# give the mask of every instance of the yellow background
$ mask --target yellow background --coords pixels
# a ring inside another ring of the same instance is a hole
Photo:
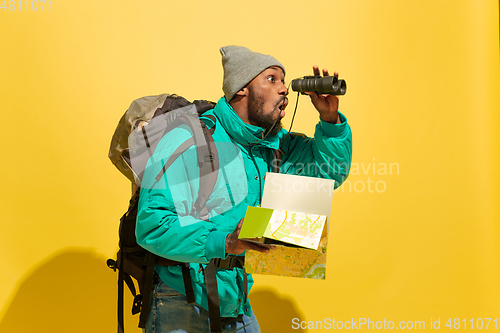
[[[118,219],[126,208],[131,187],[106,157],[110,138],[120,117],[134,98],[165,92],[181,94],[189,99],[218,99],[221,95],[222,70],[218,48],[230,44],[244,45],[255,51],[274,55],[287,67],[287,80],[310,73],[312,64],[338,71],[348,84],[347,94],[341,98],[341,109],[352,127],[354,144],[353,167],[349,186],[335,193],[326,282],[256,275],[251,300],[264,332],[291,332],[293,317],[305,321],[358,319],[427,322],[441,318],[441,330],[448,318],[500,317],[499,260],[500,181],[499,174],[500,88],[498,6],[497,0],[464,0],[246,1],[52,1],[52,11],[0,10],[0,93],[2,128],[1,168],[2,182],[0,248],[1,257],[0,332],[113,332],[116,328],[116,275],[106,267],[105,260],[116,253]],[[301,98],[293,130],[312,134],[317,117],[306,96]],[[137,317],[126,316],[127,331],[136,333]],[[285,123],[288,128],[296,96],[292,93]],[[126,299],[127,314],[132,303]]]

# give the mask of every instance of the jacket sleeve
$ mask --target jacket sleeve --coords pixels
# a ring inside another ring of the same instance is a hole
[[[326,178],[335,180],[335,188],[339,187],[348,176],[351,164],[352,156],[352,135],[350,127],[345,116],[339,112],[341,123],[337,124],[328,123],[321,120],[316,126],[314,138],[309,138],[304,135],[291,133],[282,145],[283,154],[282,161],[281,172],[289,174]]]
[[[197,157],[196,148],[193,146],[178,157],[167,170],[159,182],[155,183],[155,178],[176,147],[186,139],[186,135],[180,135],[174,131],[162,139],[151,158],[145,171],[141,191],[136,229],[137,243],[149,251],[163,257],[177,261],[207,263],[213,258],[225,258],[225,240],[229,232],[218,230],[215,224],[209,221],[205,221],[189,215],[196,199],[199,187],[200,178]]]

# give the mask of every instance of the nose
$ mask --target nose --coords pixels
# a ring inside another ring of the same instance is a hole
[[[285,96],[287,96],[289,92],[287,88],[283,82],[281,82],[281,85],[279,89],[279,94]]]

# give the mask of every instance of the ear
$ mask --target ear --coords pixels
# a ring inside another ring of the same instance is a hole
[[[245,87],[244,87],[237,92],[236,92],[235,96],[243,97],[248,95],[248,89],[246,85]]]

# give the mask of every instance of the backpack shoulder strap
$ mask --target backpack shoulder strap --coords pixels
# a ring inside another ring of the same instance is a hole
[[[201,124],[207,145],[203,147],[202,157],[198,151],[198,155],[200,168],[200,185],[197,199],[193,207],[193,211],[199,211],[201,220],[208,220],[208,209],[206,205],[207,201],[215,186],[218,176],[219,164],[218,151],[212,136],[213,131],[209,130],[204,122],[201,120]],[[212,128],[214,131],[215,125]]]
[[[209,215],[206,203],[215,186],[218,177],[219,161],[217,148],[212,136],[215,129],[215,117],[212,119],[214,125],[209,129],[205,123],[200,120],[201,127],[203,132],[203,138],[197,138],[195,135],[184,142],[174,151],[155,178],[155,185],[159,182],[172,163],[185,151],[194,144],[196,144],[198,159],[198,163],[200,171],[200,182],[198,195],[192,209],[191,214],[199,212],[201,220],[207,220]],[[180,117],[179,121],[182,121],[190,126],[194,133],[194,125],[190,119],[184,119]],[[204,144],[199,142],[204,140]]]
[[[273,150],[274,156],[273,164],[274,170],[272,171],[278,174],[281,166],[282,155],[282,151],[279,148]]]

